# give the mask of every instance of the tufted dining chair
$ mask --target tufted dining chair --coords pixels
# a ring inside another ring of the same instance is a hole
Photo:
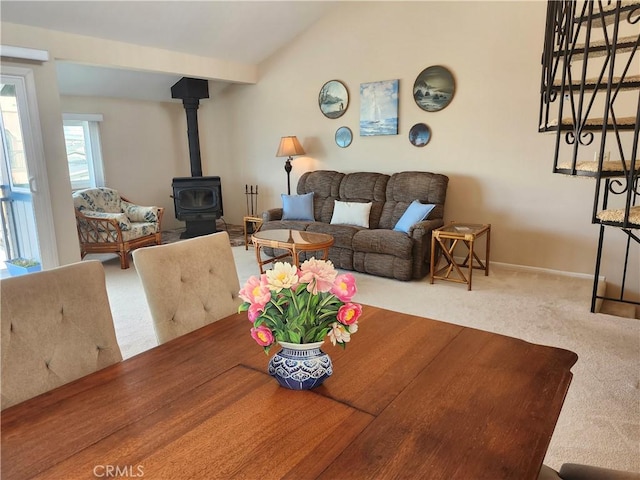
[[[141,280],[150,310],[157,339],[160,344],[230,315],[236,313],[241,301],[238,295],[240,287],[236,268],[227,232],[220,232],[164,245],[147,247],[133,252],[134,265]]]
[[[566,463],[561,466],[559,472],[545,465],[542,466],[537,480],[640,480],[640,473],[617,470],[582,464]]]
[[[104,271],[101,262],[93,260],[68,265],[40,272],[0,280],[1,360],[1,410],[123,360],[117,341],[106,288]]]

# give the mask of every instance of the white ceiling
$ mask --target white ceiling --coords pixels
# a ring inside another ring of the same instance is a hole
[[[108,39],[248,64],[259,64],[314,23],[339,2],[330,1],[247,1],[239,0],[217,1],[101,1],[95,0],[73,1],[57,1],[3,0],[0,4],[0,20],[7,22]],[[170,88],[181,76],[79,65],[67,62],[57,62],[60,93],[67,95],[90,95],[134,98],[146,100],[170,100]],[[214,93],[226,85],[222,82],[210,82],[210,90]]]

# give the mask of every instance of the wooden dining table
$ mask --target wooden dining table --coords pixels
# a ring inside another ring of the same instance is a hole
[[[322,348],[332,357],[334,373],[322,386],[306,392],[283,389],[267,372],[268,358],[250,336],[246,313],[231,316],[56,389],[1,411],[1,479],[141,478],[146,479],[399,479],[536,479],[568,389],[577,355],[567,350],[530,343],[511,337],[365,305],[358,329],[344,350],[327,342]]]

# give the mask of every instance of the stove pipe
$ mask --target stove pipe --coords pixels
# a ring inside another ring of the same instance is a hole
[[[202,168],[199,137],[197,111],[199,106],[199,100],[203,98],[209,98],[208,85],[208,80],[183,77],[171,87],[172,98],[182,99],[186,113],[187,121],[187,130],[191,171],[193,177],[202,177]]]

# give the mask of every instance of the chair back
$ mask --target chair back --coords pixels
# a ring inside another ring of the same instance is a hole
[[[148,247],[136,250],[132,253],[135,267],[141,280],[150,310],[158,342],[161,344],[237,312],[241,301],[238,295],[240,288],[236,267],[227,232],[220,232],[164,245]]]
[[[6,408],[113,364],[121,361],[122,357],[117,341],[106,288],[104,269],[100,262],[94,260],[77,263],[27,275],[0,280],[0,306],[2,358],[1,363],[1,409]]]

